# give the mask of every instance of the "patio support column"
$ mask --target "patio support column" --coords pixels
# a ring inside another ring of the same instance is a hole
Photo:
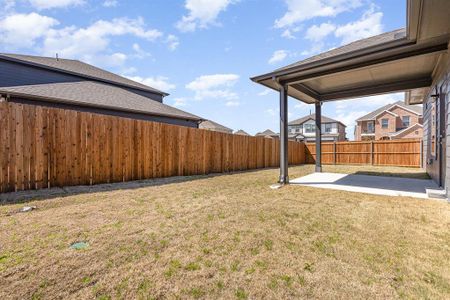
[[[315,104],[315,125],[316,129],[315,133],[316,149],[316,155],[315,172],[322,172],[321,155],[321,125],[322,125],[321,118],[321,107],[322,103],[318,100]]]
[[[288,169],[288,85],[281,85],[280,88],[280,172],[279,183],[284,184],[289,184]]]

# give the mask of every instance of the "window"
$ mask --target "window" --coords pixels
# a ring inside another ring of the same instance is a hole
[[[367,133],[374,133],[374,123],[372,122],[368,122],[367,125]]]
[[[332,129],[332,124],[327,123],[326,125],[325,123],[325,133],[331,133]]]
[[[410,116],[403,116],[402,119],[402,126],[405,127],[409,127],[410,125]]]
[[[315,131],[315,125],[313,124],[305,124],[304,126],[306,134],[307,133],[314,133]]]
[[[389,123],[389,119],[383,119],[381,120],[382,128],[388,128]]]

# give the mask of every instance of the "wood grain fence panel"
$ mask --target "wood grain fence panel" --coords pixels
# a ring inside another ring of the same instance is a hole
[[[279,140],[267,138],[234,135],[178,126],[90,113],[12,103],[0,101],[0,192],[61,186],[118,182],[138,179],[227,172],[268,167],[275,167],[279,165]],[[352,142],[323,143],[323,163],[420,166],[420,140],[401,140],[397,141]],[[315,162],[315,145],[289,141],[288,153],[289,165]]]

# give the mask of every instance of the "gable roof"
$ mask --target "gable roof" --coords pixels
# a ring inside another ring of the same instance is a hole
[[[136,89],[167,96],[168,94],[159,90],[137,82],[88,64],[77,60],[56,58],[37,56],[14,54],[10,54],[0,53],[0,59],[2,59],[14,62],[33,66],[73,75],[79,76],[87,79],[96,80],[122,86]]]
[[[383,111],[388,110],[395,106],[398,106],[405,109],[417,114],[418,115],[422,115],[422,108],[421,106],[413,105],[408,105],[401,101],[397,101],[397,102],[385,105],[357,119],[356,121],[374,120],[376,116],[383,112]]]
[[[397,40],[406,38],[406,28],[399,29],[384,33],[378,35],[355,41],[337,48],[332,49],[314,56],[308,58],[288,65],[284,67],[277,69],[274,72],[284,71],[289,69],[308,65],[308,64],[320,61],[327,59],[331,59],[337,57],[360,50],[372,47],[391,42]]]
[[[411,125],[408,127],[396,132],[391,134],[391,136],[397,136],[405,133],[415,128],[416,127],[424,128],[423,127],[423,125],[418,123],[414,123],[416,124]]]
[[[243,130],[241,129],[237,131],[233,134],[240,135],[250,136],[249,135],[249,134]]]
[[[210,130],[219,131],[231,133],[233,132],[233,130],[227,127],[213,121],[209,120],[205,120],[199,124],[199,128],[201,129],[205,129]]]
[[[266,129],[265,131],[257,133],[255,136],[278,136],[278,134],[274,132],[269,129]]]
[[[290,125],[300,125],[304,123],[309,120],[314,120],[316,119],[316,115],[315,114],[311,114],[292,121],[287,124]],[[341,122],[328,117],[322,115],[321,120],[322,123],[339,123],[346,127],[346,125],[345,125]]]
[[[0,93],[30,99],[69,104],[90,107],[109,109],[119,111],[147,114],[148,115],[169,117],[181,119],[198,121],[202,120],[200,117],[142,96],[122,88],[108,84],[91,81],[79,81],[81,82],[58,83],[5,87],[0,87]]]

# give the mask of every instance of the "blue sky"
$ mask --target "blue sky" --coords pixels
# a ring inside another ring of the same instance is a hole
[[[58,53],[60,57],[79,59],[114,72],[142,82],[170,93],[165,103],[218,122],[235,130],[243,129],[252,134],[270,128],[278,133],[278,94],[250,81],[249,77],[260,74],[355,40],[403,27],[406,21],[406,0],[186,0],[182,1],[152,0],[145,1],[105,0],[0,0],[0,47],[2,52],[7,52],[53,56]],[[403,99],[403,94],[392,94],[361,99],[328,103],[323,106],[323,114],[348,124],[347,133],[349,138],[353,137],[354,119],[382,105]],[[289,99],[289,118],[293,120],[309,113],[314,107]]]

